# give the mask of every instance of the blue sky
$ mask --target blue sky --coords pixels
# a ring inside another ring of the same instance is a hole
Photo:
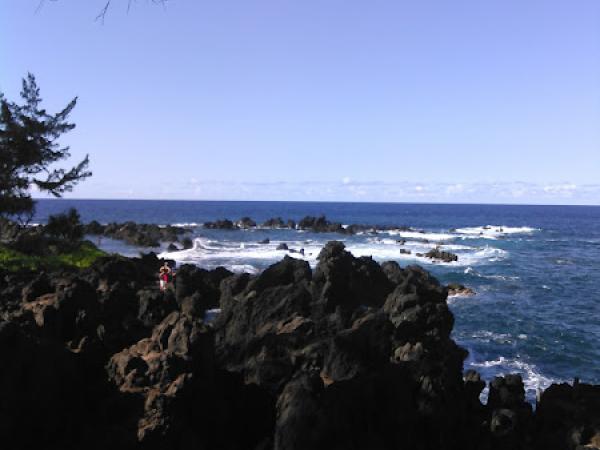
[[[74,159],[89,153],[94,177],[77,187],[71,198],[110,198],[389,201],[600,204],[600,2],[544,0],[462,1],[247,0],[213,1],[169,0],[164,8],[149,1],[134,1],[128,14],[126,0],[114,0],[103,24],[93,20],[105,2],[98,0],[49,0],[36,12],[40,0],[5,0],[0,7],[0,88],[10,99],[18,95],[21,77],[31,70],[37,77],[48,109],[56,110],[77,94],[80,101],[72,116],[78,127],[63,140],[71,145]]]

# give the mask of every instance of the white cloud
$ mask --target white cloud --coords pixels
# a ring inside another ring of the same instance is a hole
[[[547,193],[571,196],[577,188],[576,184],[568,183],[560,184],[548,185],[544,186],[543,190]]]
[[[456,184],[450,185],[446,187],[446,193],[450,195],[455,194],[461,193],[464,191],[464,187],[463,184],[460,183]]]
[[[424,202],[490,203],[559,204],[600,204],[600,184],[577,185],[570,182],[545,183],[541,184],[524,182],[484,182],[474,183],[460,182],[446,183],[442,182],[418,183],[403,181],[393,182],[371,181],[357,181],[345,176],[341,181],[320,181],[310,180],[289,182],[281,180],[261,181],[227,180],[209,180],[194,177],[184,180],[153,180],[143,185],[135,186],[135,191],[128,183],[107,185],[96,183],[82,184],[73,197],[86,198],[143,198],[221,200],[337,201],[396,202]]]
[[[364,197],[368,195],[368,191],[363,187],[351,186],[349,186],[349,191],[351,191],[354,195],[356,197]]]

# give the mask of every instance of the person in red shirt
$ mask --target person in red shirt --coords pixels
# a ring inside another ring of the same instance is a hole
[[[167,262],[165,262],[163,266],[160,267],[159,272],[159,282],[160,288],[163,292],[165,290],[169,281],[169,278],[172,272],[171,268]]]

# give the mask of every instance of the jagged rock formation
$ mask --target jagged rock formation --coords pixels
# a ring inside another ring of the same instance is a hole
[[[172,226],[161,227],[155,224],[138,224],[131,221],[123,223],[112,223],[103,225],[96,221],[92,221],[84,226],[84,230],[85,234],[104,236],[114,239],[122,240],[131,245],[146,247],[156,247],[160,246],[160,242],[179,242],[179,237],[189,231],[185,228]]]
[[[471,296],[476,294],[474,290],[471,288],[458,283],[451,283],[447,285],[448,292],[448,296]]]
[[[217,361],[229,371],[242,374],[245,380],[262,387],[278,397],[276,414],[275,447],[289,449],[318,448],[419,448],[436,448],[438,442],[446,442],[449,448],[461,448],[461,437],[452,431],[461,424],[463,381],[461,367],[466,353],[448,337],[454,320],[445,303],[446,290],[422,269],[415,267],[401,269],[396,263],[386,263],[383,267],[369,258],[353,258],[340,242],[327,244],[319,256],[319,264],[313,274],[307,263],[287,257],[247,283],[240,291],[240,282],[233,277],[234,289],[225,284],[221,300],[222,312],[217,324]]]
[[[289,219],[285,223],[282,218],[278,217],[272,218],[267,220],[261,224],[261,227],[266,228],[281,229],[285,228],[292,229],[296,229],[296,224],[294,220]]]
[[[306,216],[296,223],[293,219],[289,219],[285,221],[280,217],[271,218],[263,222],[260,226],[261,228],[276,229],[295,229],[321,233],[327,232],[329,233],[354,234],[364,232],[373,232],[390,230],[405,231],[419,231],[403,225],[380,225],[352,224],[345,226],[338,222],[329,221],[324,215],[319,216]],[[256,222],[248,217],[244,217],[236,221],[227,219],[205,222],[202,227],[209,229],[236,230],[253,228],[257,227]]]
[[[224,219],[220,220],[217,220],[213,222],[206,222],[203,224],[204,228],[211,229],[220,229],[231,230],[238,229],[238,226],[228,219]]]
[[[476,372],[461,373],[466,352],[450,338],[454,319],[446,304],[448,290],[419,266],[402,267],[393,262],[379,264],[368,257],[354,258],[338,241],[326,244],[313,271],[306,262],[287,256],[258,275],[234,274],[222,268],[209,271],[186,265],[179,269],[175,288],[162,292],[156,288],[156,272],[162,262],[152,255],[136,259],[106,257],[87,270],[52,273],[1,273],[0,287],[0,441],[6,448],[93,449],[120,448],[149,449],[387,449],[504,450],[593,448],[600,439],[600,388],[581,384],[553,386],[542,395],[536,414],[525,400],[521,377],[510,375],[492,380],[486,406],[478,400],[485,383]],[[219,305],[222,312],[213,324],[204,320],[205,310]]]
[[[535,415],[536,443],[539,449],[545,448],[556,449],[560,448],[581,450],[600,449],[600,386],[580,383],[576,379],[573,385],[565,384],[555,384],[546,389],[541,396]]]
[[[249,217],[244,217],[240,219],[240,220],[235,223],[236,227],[243,229],[255,228],[257,226],[256,222]]]
[[[450,252],[443,251],[436,247],[436,248],[429,251],[422,256],[432,259],[437,260],[444,262],[451,262],[458,261],[458,256]]]

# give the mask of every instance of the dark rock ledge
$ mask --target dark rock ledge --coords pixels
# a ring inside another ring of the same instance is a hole
[[[541,396],[535,413],[525,399],[523,381],[515,374],[491,380],[487,405],[478,400],[485,383],[476,372],[462,372],[466,352],[450,338],[454,319],[446,304],[448,290],[420,266],[401,267],[391,261],[380,265],[368,257],[355,258],[337,241],[324,246],[314,271],[306,262],[288,257],[258,275],[234,274],[222,268],[209,271],[190,266],[180,267],[176,287],[161,293],[156,287],[156,272],[161,263],[153,254],[133,259],[107,256],[87,270],[52,273],[0,273],[0,441],[6,449],[290,449],[448,449],[452,450],[533,449],[567,450],[596,448],[600,440],[600,387],[583,384],[550,386]],[[204,321],[205,310],[219,307],[223,310],[214,323]]]
[[[154,224],[140,224],[133,222],[101,224],[95,220],[83,226],[85,234],[109,237],[113,239],[122,240],[131,245],[145,247],[159,247],[161,242],[178,242],[190,229],[171,225],[161,226]],[[192,244],[188,237],[182,240],[182,244],[184,248],[190,248]]]
[[[422,232],[422,230],[418,230],[402,225],[377,225],[353,224],[346,226],[338,222],[329,221],[324,215],[320,216],[306,216],[296,223],[293,219],[289,219],[285,221],[280,217],[271,218],[259,225],[255,221],[248,217],[244,217],[235,222],[229,219],[222,219],[203,223],[203,227],[207,229],[235,230],[256,228],[279,229],[293,229],[309,231],[320,233],[329,233],[354,234],[361,232],[373,232],[390,230],[409,231],[417,231]]]

